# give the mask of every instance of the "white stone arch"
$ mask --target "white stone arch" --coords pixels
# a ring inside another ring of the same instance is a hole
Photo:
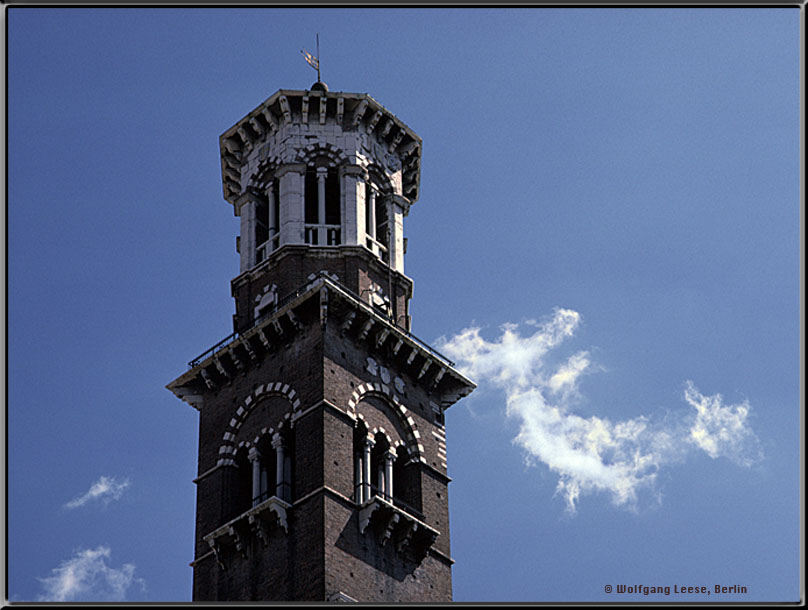
[[[291,418],[300,408],[300,401],[295,392],[289,385],[282,382],[273,382],[262,384],[255,388],[236,408],[223,435],[216,466],[225,465],[235,465],[234,456],[240,448],[248,446],[251,441],[243,440],[237,445],[235,444],[240,429],[249,414],[257,403],[259,398],[272,395],[285,397],[292,406],[292,411],[285,414],[281,422],[278,426],[278,432],[284,425],[291,425]],[[263,428],[256,438],[255,443],[267,431],[271,428]]]
[[[424,457],[424,448],[421,442],[421,437],[414,420],[405,407],[387,385],[368,382],[357,387],[348,403],[347,414],[355,420],[363,420],[373,439],[373,433],[362,415],[357,413],[356,406],[365,396],[376,396],[388,404],[399,418],[407,437],[401,442],[397,442],[396,447],[403,444],[412,458],[422,461],[426,461]]]

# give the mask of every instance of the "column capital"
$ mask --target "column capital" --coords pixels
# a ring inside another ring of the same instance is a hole
[[[388,461],[394,461],[398,458],[396,451],[392,448],[391,448],[386,451],[385,451],[383,455],[385,460]]]
[[[248,460],[252,462],[258,461],[262,457],[260,451],[254,446],[249,449],[248,454]]]
[[[285,447],[285,443],[283,438],[280,433],[275,433],[272,438],[271,443],[272,447],[276,450],[281,449]]]
[[[371,448],[375,445],[375,441],[371,438],[369,437],[365,437],[362,441],[363,446],[367,448]]]

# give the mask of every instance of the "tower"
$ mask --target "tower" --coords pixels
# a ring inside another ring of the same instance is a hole
[[[230,282],[235,304],[232,333],[189,363],[189,369],[166,387],[200,412],[193,594],[193,600],[451,601],[451,566],[444,410],[476,387],[449,360],[410,333],[409,303],[414,285],[404,273],[404,220],[419,194],[421,139],[368,94],[331,92],[320,81],[307,90],[279,90],[220,137],[223,194],[240,220],[240,274]]]

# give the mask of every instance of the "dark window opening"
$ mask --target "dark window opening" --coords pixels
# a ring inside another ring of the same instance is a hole
[[[256,207],[255,241],[256,246],[260,246],[269,239],[269,212],[268,201],[264,198],[258,200]]]
[[[389,261],[390,226],[389,221],[389,208],[390,198],[382,192],[376,184],[368,182],[366,186],[366,194],[365,227],[367,238],[367,246],[385,262]]]
[[[256,264],[261,262],[280,246],[280,205],[278,180],[273,180],[270,187],[257,201],[256,207],[255,230]]]
[[[305,176],[305,224],[318,224],[318,187],[316,171],[314,167],[308,167]]]
[[[336,168],[329,168],[326,180],[325,222],[327,225],[341,225],[340,196],[339,181]]]
[[[307,167],[304,184],[304,215],[305,231],[304,240],[307,244],[332,246],[341,244],[341,201],[340,186],[337,168],[333,167],[326,169],[321,163],[320,167]]]

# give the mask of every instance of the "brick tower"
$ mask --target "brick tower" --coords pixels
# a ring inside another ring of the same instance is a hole
[[[421,138],[367,94],[332,92],[320,81],[307,90],[279,90],[220,137],[224,196],[240,219],[240,273],[230,284],[235,301],[234,332],[188,364],[190,369],[166,387],[200,412],[193,600],[422,601],[446,602],[452,599],[444,410],[474,389],[474,384],[455,370],[452,363],[410,333],[409,301],[414,284],[404,273],[403,221],[419,192]]]

